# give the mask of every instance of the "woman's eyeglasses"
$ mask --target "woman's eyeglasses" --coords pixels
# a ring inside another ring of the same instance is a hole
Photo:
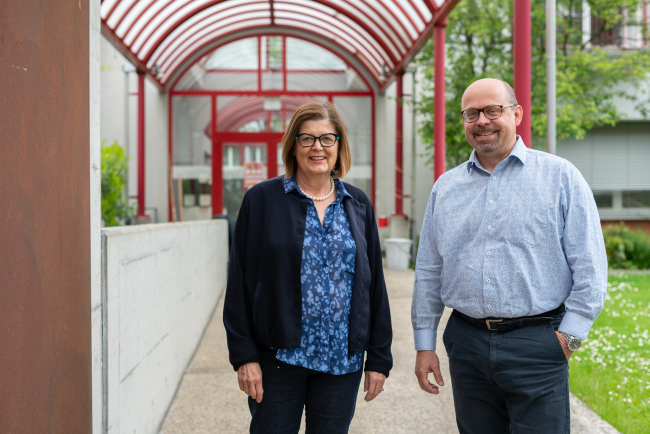
[[[306,133],[302,133],[295,137],[299,144],[304,147],[310,147],[314,145],[317,138],[319,140],[322,147],[331,147],[335,145],[337,141],[340,137],[334,134],[330,133],[322,135],[317,137]]]

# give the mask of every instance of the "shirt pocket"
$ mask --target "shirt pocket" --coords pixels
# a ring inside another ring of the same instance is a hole
[[[501,223],[504,229],[503,232],[506,243],[513,244],[526,247],[544,243],[548,236],[550,205],[548,202],[532,197],[526,198],[519,196],[515,196],[509,208],[508,214],[504,215]]]

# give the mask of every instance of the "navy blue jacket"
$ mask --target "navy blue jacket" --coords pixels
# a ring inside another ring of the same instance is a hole
[[[223,318],[226,331],[230,362],[236,371],[243,364],[260,361],[260,348],[295,348],[300,346],[302,318],[301,279],[301,267],[308,199],[295,191],[284,193],[283,175],[258,184],[247,191],[243,199],[236,225],[231,250]],[[392,331],[389,303],[383,273],[380,245],[374,212],[370,202],[362,190],[345,183],[345,187],[352,197],[345,197],[343,201],[357,249],[354,282],[349,321],[349,352],[367,352],[365,370],[376,371],[388,375],[393,363],[391,351]]]

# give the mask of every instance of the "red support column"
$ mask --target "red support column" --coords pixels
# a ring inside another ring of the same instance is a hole
[[[446,134],[446,124],[445,120],[446,116],[445,107],[445,41],[446,19],[444,24],[436,24],[434,27],[434,34],[435,38],[434,43],[434,182],[445,172],[446,154],[445,146]]]
[[[530,0],[513,0],[513,55],[514,77],[514,89],[518,102],[523,108],[523,118],[521,124],[517,128],[517,132],[521,137],[525,145],[530,148],[532,144],[531,121],[531,8],[531,4]]]
[[[401,73],[396,75],[396,115],[395,162],[395,212],[394,216],[400,217],[404,216],[403,211],[403,73]]]
[[[145,73],[138,71],[138,209],[136,219],[145,219],[148,217],[145,212]]]
[[[223,148],[222,143],[217,138],[217,97],[213,95],[211,99],[212,136],[212,207],[212,212],[213,216],[222,214],[224,205],[223,165]],[[241,161],[243,161],[243,156],[241,156]],[[243,147],[239,147],[240,151]]]

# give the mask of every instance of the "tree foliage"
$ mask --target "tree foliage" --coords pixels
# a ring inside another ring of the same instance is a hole
[[[121,224],[123,220],[134,212],[134,207],[130,205],[127,196],[125,189],[128,164],[128,159],[123,148],[116,141],[110,145],[101,144],[101,212],[106,226],[116,226]]]
[[[557,0],[557,48],[556,53],[557,113],[556,124],[558,140],[571,138],[582,139],[588,130],[598,126],[615,125],[622,117],[614,102],[617,97],[634,102],[637,110],[646,117],[650,102],[641,85],[650,75],[650,52],[643,50],[602,49],[593,45],[602,35],[611,33],[624,22],[628,25],[638,24],[632,20],[640,2],[634,0],[589,0],[594,26],[588,36],[582,32],[582,0]],[[472,150],[465,140],[460,110],[462,94],[467,86],[478,79],[488,77],[499,78],[513,85],[512,48],[512,0],[462,0],[450,14],[447,28],[446,65],[446,131],[447,167],[454,167],[467,160]],[[532,121],[533,147],[546,148],[546,31],[545,0],[532,0],[531,10],[532,104]],[[423,92],[416,106],[417,111],[425,116],[425,120],[420,126],[420,133],[428,147],[427,159],[432,161],[433,125],[433,40],[429,40],[415,62],[424,72]],[[639,91],[632,94],[620,90],[625,82],[632,85]],[[643,34],[647,35],[647,29],[643,27]]]

